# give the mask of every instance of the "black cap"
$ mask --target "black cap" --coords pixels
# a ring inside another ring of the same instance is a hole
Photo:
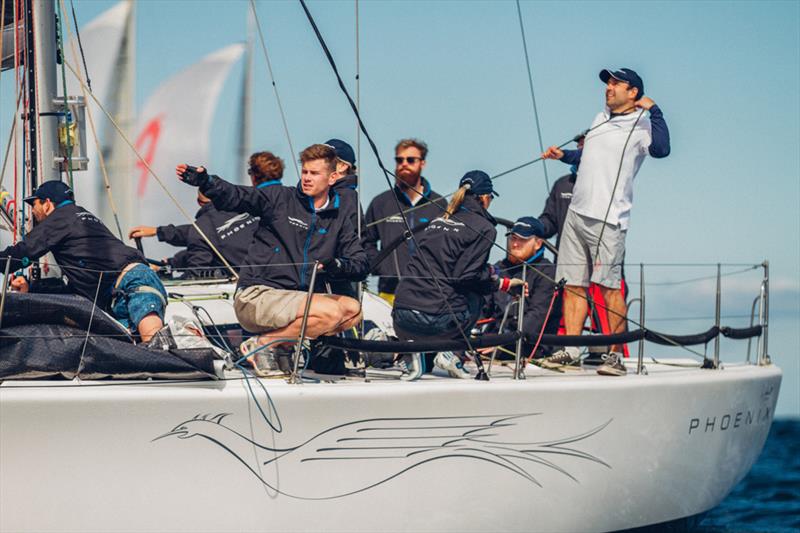
[[[507,234],[508,235],[514,234],[525,239],[529,239],[533,237],[537,237],[544,238],[544,226],[537,218],[529,216],[523,217],[516,220],[513,226]]]
[[[613,78],[623,82],[628,83],[631,88],[636,87],[638,90],[637,98],[644,96],[644,87],[642,79],[634,70],[627,68],[621,68],[616,70],[604,69],[598,74],[603,83],[608,83],[609,78]]]
[[[33,194],[23,199],[24,201],[32,206],[35,199],[43,201],[50,199],[56,206],[66,200],[74,200],[74,194],[71,188],[63,182],[54,180],[48,181],[42,184],[35,190]]]
[[[459,187],[467,185],[470,187],[468,189],[471,194],[478,195],[492,194],[495,197],[500,195],[493,190],[493,183],[490,177],[485,172],[478,170],[474,170],[466,173],[460,180]]]
[[[330,139],[324,143],[334,149],[338,158],[351,165],[355,165],[356,160],[353,148],[347,143],[338,139]]]

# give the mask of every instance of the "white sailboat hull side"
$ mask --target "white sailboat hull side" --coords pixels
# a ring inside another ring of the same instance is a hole
[[[585,373],[557,375],[529,367],[529,379],[516,382],[498,375],[492,382],[427,377],[417,382],[349,382],[290,385],[281,380],[262,380],[274,403],[273,425],[282,424],[282,433],[270,430],[241,380],[195,383],[152,382],[144,384],[5,382],[0,390],[0,531],[609,531],[669,521],[702,513],[717,505],[746,474],[759,455],[768,434],[781,381],[781,370],[773,366],[730,366],[723,370],[678,369],[650,364],[650,375],[612,378]],[[267,413],[264,391],[250,382]]]

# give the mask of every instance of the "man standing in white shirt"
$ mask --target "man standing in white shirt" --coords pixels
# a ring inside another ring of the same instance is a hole
[[[632,69],[623,68],[616,70],[603,69],[598,76],[606,85],[606,107],[594,120],[586,136],[584,147],[578,150],[562,150],[552,145],[541,156],[546,159],[558,159],[570,165],[580,164],[560,243],[556,279],[565,278],[567,282],[564,294],[564,320],[567,335],[580,335],[588,312],[588,303],[583,294],[590,281],[600,285],[607,307],[608,319],[612,334],[624,331],[627,308],[620,289],[625,248],[625,241],[633,198],[633,181],[647,154],[657,158],[666,157],[670,153],[669,132],[661,111],[652,99],[645,96],[642,79]],[[624,375],[627,371],[622,362],[622,345],[613,345],[604,363],[596,370],[602,375]],[[569,347],[543,360],[542,366],[549,368],[580,364],[578,347]],[[643,115],[649,110],[649,118]]]

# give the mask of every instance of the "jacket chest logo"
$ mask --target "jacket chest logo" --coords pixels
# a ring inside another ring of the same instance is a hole
[[[306,230],[308,230],[310,225],[306,222],[300,219],[288,216],[287,219],[290,225]]]

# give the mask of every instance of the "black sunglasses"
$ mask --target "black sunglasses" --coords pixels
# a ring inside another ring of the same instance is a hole
[[[394,157],[395,161],[398,165],[403,163],[404,161],[410,164],[414,164],[423,159],[419,157]]]

